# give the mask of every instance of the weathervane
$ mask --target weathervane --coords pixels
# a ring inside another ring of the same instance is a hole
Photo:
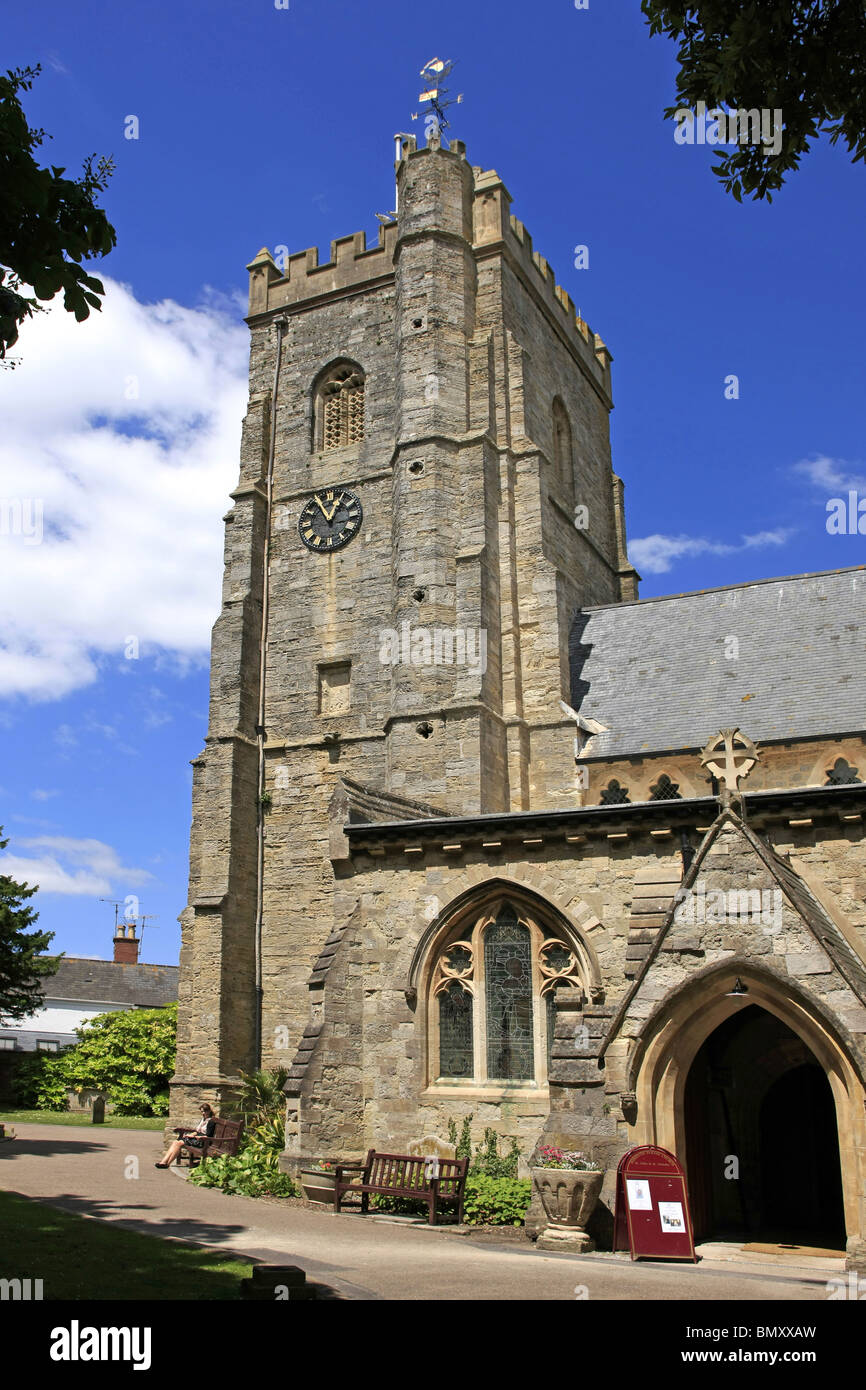
[[[434,57],[421,70],[420,75],[425,83],[425,89],[419,96],[419,101],[427,103],[428,108],[425,114],[425,135],[429,144],[432,139],[435,143],[449,124],[445,112],[451,105],[463,103],[463,93],[459,94],[456,98],[448,99],[448,89],[442,84],[454,68],[453,60],[444,60]],[[419,113],[412,114],[412,120],[417,120]]]
[[[733,797],[739,797],[739,782],[748,776],[760,756],[759,750],[749,737],[736,728],[722,730],[710,739],[702,751],[701,765],[706,767],[712,776],[723,783],[722,794],[722,805],[728,807]]]

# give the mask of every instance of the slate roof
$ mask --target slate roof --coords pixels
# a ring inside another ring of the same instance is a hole
[[[617,757],[680,749],[700,749],[721,727],[740,726],[756,743],[862,731],[866,722],[866,566],[795,576],[583,610],[574,626],[571,642],[572,705],[581,715],[605,725],[609,731],[592,736],[584,752],[587,757]],[[726,639],[734,637],[740,646],[737,660],[725,657]]]
[[[139,1007],[158,1007],[176,1001],[178,997],[179,966],[147,964],[122,964],[104,960],[84,958],[64,958],[60,963],[57,973],[44,981],[44,995],[46,1000],[74,1000],[132,1005]]]

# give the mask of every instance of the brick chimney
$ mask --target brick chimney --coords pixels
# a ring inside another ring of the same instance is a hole
[[[114,963],[138,964],[139,942],[136,937],[134,923],[126,926],[122,923],[118,925],[116,934],[114,938]]]

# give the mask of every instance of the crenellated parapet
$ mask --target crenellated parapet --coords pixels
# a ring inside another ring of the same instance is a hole
[[[474,241],[476,253],[494,254],[504,249],[517,263],[526,282],[540,294],[567,332],[571,342],[596,377],[602,381],[609,395],[611,354],[602,339],[576,311],[572,298],[556,281],[554,270],[545,257],[533,249],[532,237],[522,222],[510,213],[511,195],[495,170],[485,171],[475,166]]]
[[[283,268],[278,266],[268,248],[263,248],[247,268],[250,274],[249,314],[252,318],[323,297],[354,292],[379,286],[393,276],[399,239],[406,234],[405,218],[379,226],[377,245],[368,247],[364,230],[331,241],[329,261],[320,265],[318,248],[310,247],[287,256]],[[478,260],[503,252],[526,285],[535,293],[560,325],[577,355],[609,396],[611,354],[602,339],[576,311],[572,298],[556,281],[555,273],[547,259],[533,248],[532,237],[522,222],[510,213],[511,196],[496,171],[473,166],[472,248]],[[414,137],[405,137],[396,169],[399,186],[404,165],[440,155],[465,163],[465,145],[456,139],[446,151],[434,143],[418,150]]]
[[[330,242],[330,259],[320,266],[318,247],[312,247],[289,255],[281,271],[267,247],[263,248],[247,267],[250,275],[249,316],[254,317],[305,301],[359,288],[367,284],[377,283],[394,274],[394,249],[397,238],[397,222],[380,225],[377,245],[368,248],[363,230]]]

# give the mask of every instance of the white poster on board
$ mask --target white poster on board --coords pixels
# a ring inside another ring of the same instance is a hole
[[[629,1208],[633,1210],[652,1210],[652,1202],[649,1180],[626,1179],[626,1184]]]
[[[675,1202],[659,1202],[659,1213],[662,1231],[675,1234],[686,1234],[686,1228],[682,1204]]]

